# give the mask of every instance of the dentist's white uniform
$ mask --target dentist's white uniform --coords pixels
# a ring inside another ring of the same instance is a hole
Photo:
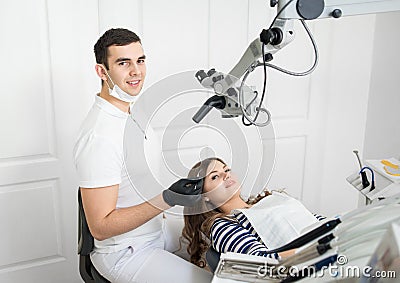
[[[164,247],[169,244],[164,241],[169,236],[164,234],[166,230],[162,213],[139,227],[129,232],[100,241],[95,240],[95,248],[91,255],[92,262],[98,271],[111,282],[150,282],[154,283],[183,282],[210,282],[212,277],[210,273],[164,250]],[[123,147],[125,127],[129,114],[123,112],[97,95],[94,104],[83,124],[74,149],[74,158],[79,178],[79,186],[86,188],[97,188],[119,184],[117,208],[132,206],[142,203],[143,199],[133,187],[124,167],[124,152]],[[146,142],[153,142],[155,137],[149,130],[146,134],[147,138]],[[137,128],[137,139],[145,139],[142,130]]]

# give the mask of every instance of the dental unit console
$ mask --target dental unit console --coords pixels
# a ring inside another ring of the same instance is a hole
[[[333,265],[339,268],[341,266],[351,268],[363,267],[361,262],[366,263],[370,262],[369,266],[378,267],[375,258],[383,258],[384,254],[391,253],[391,268],[396,270],[400,267],[399,260],[399,237],[388,242],[386,234],[391,232],[392,226],[400,227],[400,198],[397,197],[362,207],[325,222],[303,234],[288,244],[278,248],[274,251],[286,251],[293,248],[297,249],[295,254],[278,261],[267,257],[230,253],[222,254],[221,259],[216,269],[214,283],[236,281],[218,281],[222,279],[231,279],[243,282],[295,282],[308,277],[320,279],[314,282],[368,282],[383,282],[366,280],[358,281],[355,273],[328,273],[328,267]],[[391,238],[395,238],[396,236],[392,233]],[[339,260],[345,257],[346,261]],[[398,227],[396,233],[400,232]],[[314,275],[319,277],[311,277]]]
[[[304,76],[312,73],[318,62],[318,51],[312,35],[304,21],[325,18],[339,18],[343,16],[347,16],[396,11],[400,10],[400,0],[283,0],[270,0],[270,7],[277,7],[277,14],[269,28],[262,30],[260,37],[251,42],[239,61],[227,75],[214,69],[206,71],[200,70],[194,75],[203,87],[212,89],[215,93],[197,112],[192,118],[197,124],[207,115],[212,108],[218,108],[222,113],[222,117],[226,118],[242,116],[242,121],[244,125],[266,126],[271,122],[271,116],[268,110],[262,107],[266,89],[266,68],[269,67],[293,76]],[[270,63],[273,59],[274,54],[294,40],[295,32],[293,28],[294,20],[300,20],[306,31],[312,43],[314,50],[314,63],[306,72],[292,72]],[[245,85],[246,78],[253,70],[260,66],[264,67],[264,82],[263,91],[259,99],[258,93]],[[260,121],[260,114],[267,115]]]

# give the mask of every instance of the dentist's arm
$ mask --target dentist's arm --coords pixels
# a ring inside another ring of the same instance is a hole
[[[148,201],[134,206],[123,208],[116,208],[119,185],[115,185],[101,188],[81,188],[82,202],[89,228],[94,238],[98,240],[104,240],[111,237],[122,234],[137,228],[153,218],[165,210],[175,205],[183,205],[187,206],[194,205],[200,198],[201,189],[202,185],[199,184],[201,180],[194,181],[194,180],[181,179],[173,184],[161,194]]]

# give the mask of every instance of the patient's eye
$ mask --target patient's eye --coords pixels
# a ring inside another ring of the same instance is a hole
[[[220,176],[217,174],[212,176],[211,177],[212,180],[215,180]]]
[[[231,170],[232,169],[228,168],[224,171],[226,172],[230,172]]]

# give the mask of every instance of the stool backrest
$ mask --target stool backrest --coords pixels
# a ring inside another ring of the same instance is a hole
[[[79,209],[78,240],[78,254],[84,256],[86,256],[90,254],[94,247],[94,238],[91,234],[88,226],[83,207],[80,189],[78,189],[78,199]]]

